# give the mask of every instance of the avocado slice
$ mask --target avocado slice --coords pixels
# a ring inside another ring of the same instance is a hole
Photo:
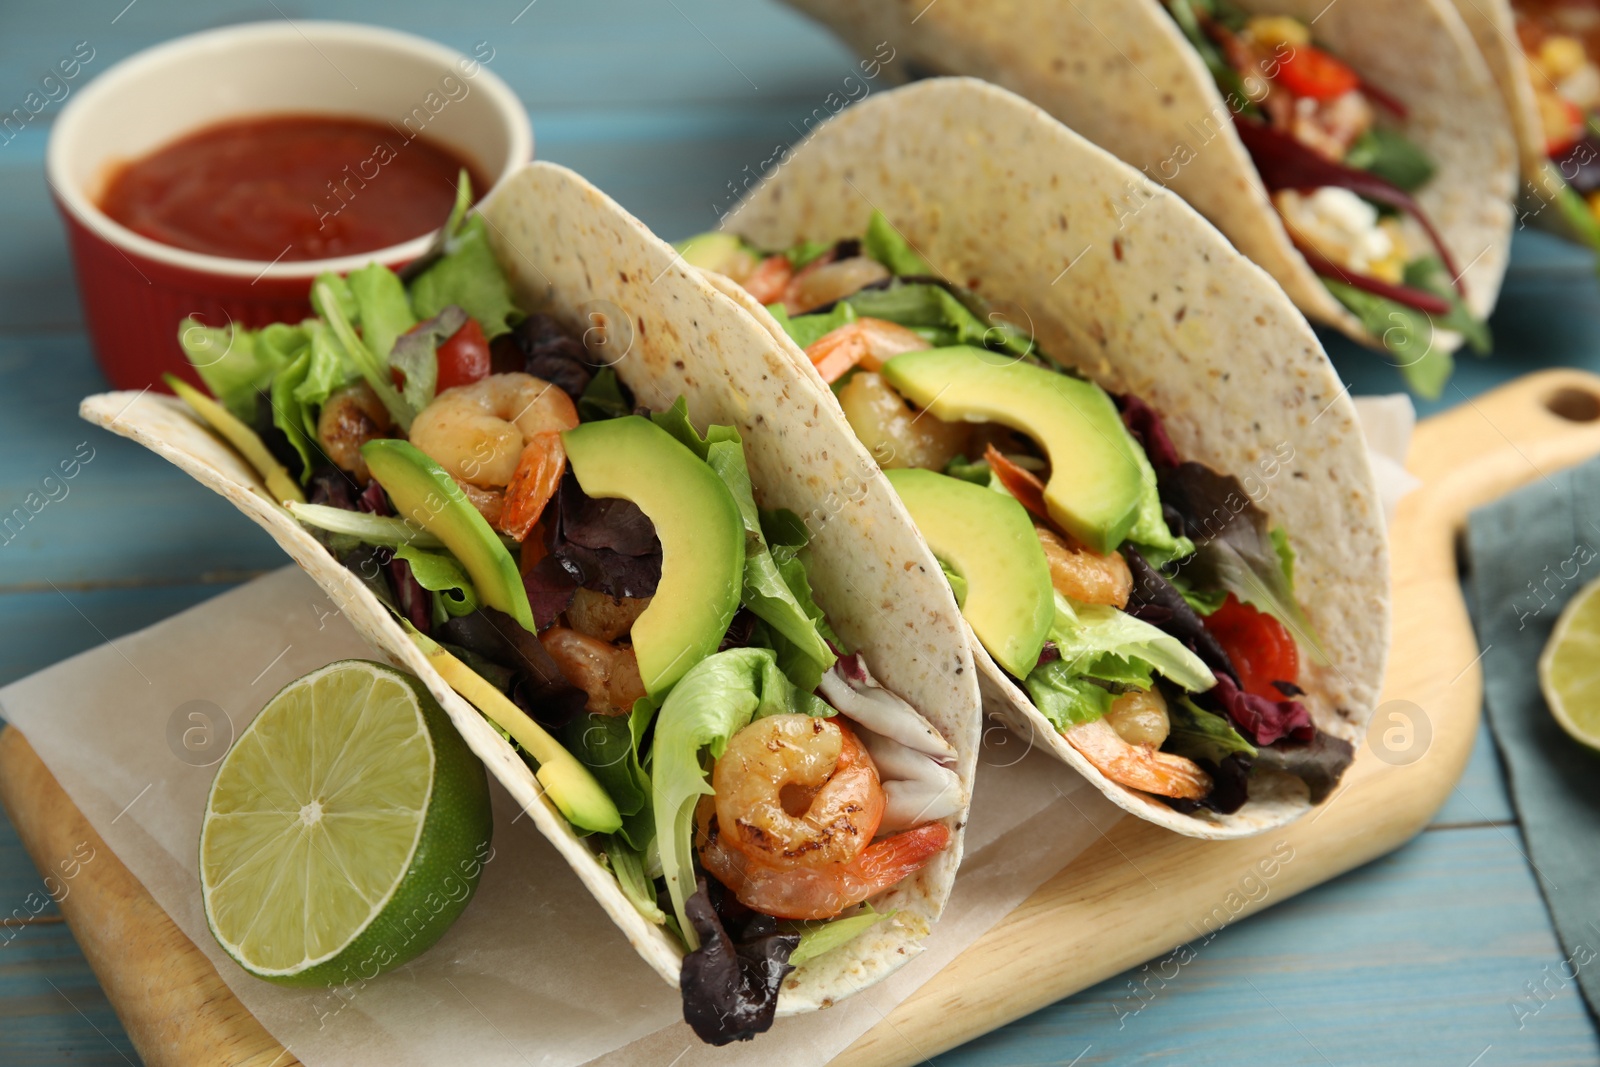
[[[580,830],[610,834],[620,829],[623,820],[616,805],[587,767],[500,691],[441,646],[406,623],[407,633],[447,684],[511,737],[540,764],[535,775],[561,813]]]
[[[745,534],[738,507],[725,484],[711,468],[683,444],[649,420],[637,415],[582,424],[561,434],[570,466],[584,492],[595,498],[623,498],[637,505],[654,524],[663,550],[661,578],[654,598],[632,626],[631,635],[642,681],[652,697],[663,695],[691,667],[717,650],[740,603],[745,552]]]
[[[438,538],[465,568],[484,603],[510,615],[529,632],[537,631],[518,565],[488,523],[466,497],[453,478],[431,458],[406,440],[376,439],[362,446],[362,453],[372,475],[390,496],[399,516],[416,523]]]
[[[1054,616],[1054,596],[1049,566],[1029,515],[1019,502],[1008,495],[930,470],[911,468],[884,471],[934,555],[964,580],[968,588],[961,612],[985,648],[1001,666],[1017,678],[1025,678],[1036,666]]]
[[[745,276],[757,265],[759,257],[736,235],[720,231],[713,231],[694,236],[677,244],[676,249],[686,262],[691,266],[713,271],[736,278]]]
[[[1133,442],[1108,394],[1093,383],[980,348],[955,346],[897,355],[884,364],[883,375],[901,395],[943,421],[996,422],[1030,436],[1046,452],[1052,471],[1043,495],[1051,518],[1070,534],[1097,552],[1111,552],[1124,540],[1137,519],[1141,492],[1141,469]]]
[[[171,374],[165,374],[162,379],[169,388],[242,455],[261,476],[274,502],[281,504],[285,502],[305,503],[305,498],[300,488],[288,471],[272,454],[256,432],[222,405],[188,383]]]

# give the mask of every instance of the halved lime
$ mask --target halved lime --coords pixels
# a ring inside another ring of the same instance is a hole
[[[200,876],[207,920],[219,944],[245,969],[259,978],[290,985],[320,985],[367,978],[411,959],[437,941],[467,906],[488,856],[492,824],[486,773],[432,696],[416,679],[382,664],[352,660],[332,663],[289,684],[266,705],[224,758],[211,788],[200,843]]]
[[[1556,720],[1571,737],[1592,748],[1600,749],[1600,581],[1593,581],[1580,590],[1559,617],[1539,661],[1540,684],[1547,702]]]

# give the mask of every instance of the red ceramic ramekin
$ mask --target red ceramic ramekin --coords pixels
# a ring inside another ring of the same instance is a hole
[[[432,234],[372,252],[325,260],[270,263],[220,257],[174,248],[141,236],[110,219],[96,204],[106,181],[120,163],[135,159],[197,128],[236,117],[314,113],[361,117],[392,127],[400,137],[425,136],[456,151],[498,182],[532,157],[532,131],[521,102],[490,69],[495,50],[484,42],[469,56],[409,34],[359,24],[281,21],[234,26],[183,37],[140,53],[114,66],[78,92],[56,121],[48,148],[47,177],[65,223],[96,359],[114,386],[137,389],[157,383],[163,371],[192,376],[177,340],[180,320],[191,313],[210,325],[260,326],[275,321],[297,321],[310,313],[308,294],[312,278],[325,271],[347,272],[375,260],[397,267],[424,252]]]

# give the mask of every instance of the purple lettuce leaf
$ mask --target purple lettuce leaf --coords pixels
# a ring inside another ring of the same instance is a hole
[[[1312,626],[1295,596],[1292,580],[1270,526],[1269,518],[1236,477],[1217,473],[1200,463],[1187,462],[1158,474],[1161,499],[1182,518],[1182,531],[1196,543],[1196,553],[1181,565],[1182,574],[1198,589],[1222,589],[1284,623],[1300,648],[1319,660],[1322,656]]]
[[[573,337],[555,318],[535,313],[514,327],[511,336],[523,355],[525,372],[554,384],[576,401],[582,396],[599,364],[592,362],[580,339]]]
[[[772,1027],[781,981],[794,969],[787,961],[801,940],[798,934],[779,933],[774,918],[744,909],[717,883],[712,891],[705,878],[699,878],[696,891],[685,902],[685,912],[702,945],[684,958],[680,975],[684,1019],[702,1040],[716,1046],[748,1040]],[[718,908],[713,902],[712,895],[734,906]],[[729,933],[728,925],[738,932],[737,939]]]
[[[546,531],[549,556],[555,559],[577,585],[615,597],[641,598],[654,595],[660,579],[661,547],[652,522],[634,503],[617,498],[596,499],[586,496],[569,470],[557,495],[555,520]]]
[[[1112,398],[1120,413],[1125,427],[1141,446],[1154,467],[1158,470],[1178,466],[1180,458],[1166,431],[1160,415],[1140,398],[1130,393],[1119,395],[1113,394]]]
[[[1320,803],[1330,795],[1355,757],[1352,743],[1318,730],[1315,737],[1310,743],[1283,741],[1259,750],[1257,765],[1287,772],[1301,778],[1308,786],[1312,804]]]
[[[1259,748],[1269,746],[1284,738],[1302,742],[1312,742],[1318,735],[1307,708],[1297,700],[1287,699],[1277,701],[1244,691],[1230,676],[1217,672],[1217,686],[1195,697],[1197,704],[1208,704],[1225,713],[1244,737]]]

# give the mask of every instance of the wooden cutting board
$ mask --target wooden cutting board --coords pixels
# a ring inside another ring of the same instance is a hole
[[[898,1067],[916,1063],[1390,851],[1420,832],[1456,784],[1473,746],[1482,696],[1476,646],[1457,580],[1456,534],[1469,511],[1539,477],[1600,454],[1600,377],[1576,371],[1550,371],[1523,378],[1419,425],[1407,465],[1423,484],[1402,502],[1392,529],[1394,632],[1387,681],[1370,740],[1331,801],[1292,828],[1237,842],[1189,840],[1126,817],[836,1060],[852,1067]],[[113,856],[16,729],[0,732],[0,798],[39,868],[51,868],[87,839],[107,859],[83,869],[61,909],[137,1049],[150,1067],[288,1067],[297,1063],[238,1002],[207,960]],[[1432,731],[1424,756],[1404,765],[1381,760],[1372,749],[1395,750],[1377,739],[1387,730],[1415,729],[1420,716]]]

